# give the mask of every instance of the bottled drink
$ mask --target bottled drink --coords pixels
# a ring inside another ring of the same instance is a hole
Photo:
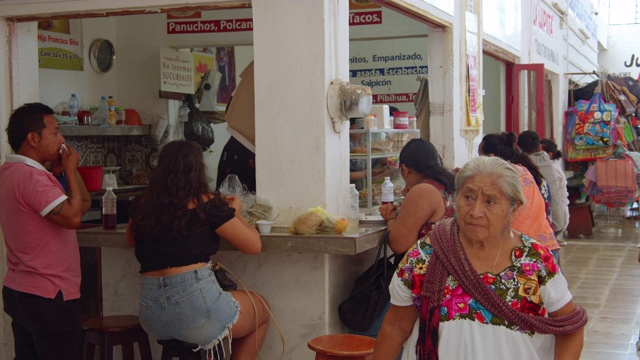
[[[108,105],[107,100],[105,96],[102,96],[101,99],[98,109],[94,115],[93,113],[92,120],[92,125],[97,126],[103,126],[107,124],[108,112]]]
[[[381,201],[382,205],[390,203],[393,204],[394,202],[394,186],[390,179],[390,177],[385,177],[381,187],[382,192],[381,197]]]
[[[102,221],[103,229],[107,230],[116,228],[117,220],[117,198],[114,192],[112,187],[107,187],[105,193],[102,198]]]
[[[75,93],[73,93],[69,101],[69,116],[74,119],[74,125],[78,125],[78,117],[79,103]]]
[[[107,101],[108,107],[108,124],[114,126],[116,125],[117,117],[117,115],[115,105],[115,101],[113,97],[114,96],[109,96]]]
[[[359,215],[360,217],[359,208],[359,193],[356,188],[355,184],[350,184],[349,195],[350,202],[350,206],[348,218],[349,224],[349,228],[352,228],[354,230],[358,227],[359,223]]]

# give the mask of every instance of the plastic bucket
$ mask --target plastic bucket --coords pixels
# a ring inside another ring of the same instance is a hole
[[[103,166],[81,166],[77,168],[77,169],[84,182],[86,187],[88,191],[97,191],[101,189],[101,184],[103,172]]]

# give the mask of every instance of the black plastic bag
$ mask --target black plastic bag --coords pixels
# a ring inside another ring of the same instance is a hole
[[[372,323],[379,315],[385,307],[390,302],[390,296],[388,287],[396,267],[394,263],[394,255],[387,256],[387,244],[389,233],[387,232],[381,241],[378,248],[375,263],[356,279],[354,286],[349,297],[340,304],[338,310],[339,317],[342,323],[349,328],[358,331],[366,331],[370,328]],[[383,253],[383,257],[379,256]]]
[[[189,110],[188,119],[184,127],[184,135],[185,139],[196,142],[202,146],[203,151],[208,149],[214,142],[214,132],[209,122],[201,111],[196,107],[193,95],[188,95],[186,99]]]

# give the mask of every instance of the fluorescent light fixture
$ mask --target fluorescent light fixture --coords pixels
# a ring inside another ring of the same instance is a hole
[[[552,2],[552,7],[562,16],[566,16],[566,11],[557,3],[559,2]]]

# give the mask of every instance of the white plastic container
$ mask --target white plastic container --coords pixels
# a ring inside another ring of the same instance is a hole
[[[378,121],[378,129],[389,129],[389,105],[381,105],[372,105],[370,114],[375,115]]]
[[[394,186],[390,179],[390,177],[385,177],[383,182],[381,186],[381,203],[382,205],[390,203],[393,204],[394,202]]]
[[[262,220],[257,220],[256,223],[258,230],[260,234],[268,234],[272,231],[271,230],[273,223],[272,221]]]

